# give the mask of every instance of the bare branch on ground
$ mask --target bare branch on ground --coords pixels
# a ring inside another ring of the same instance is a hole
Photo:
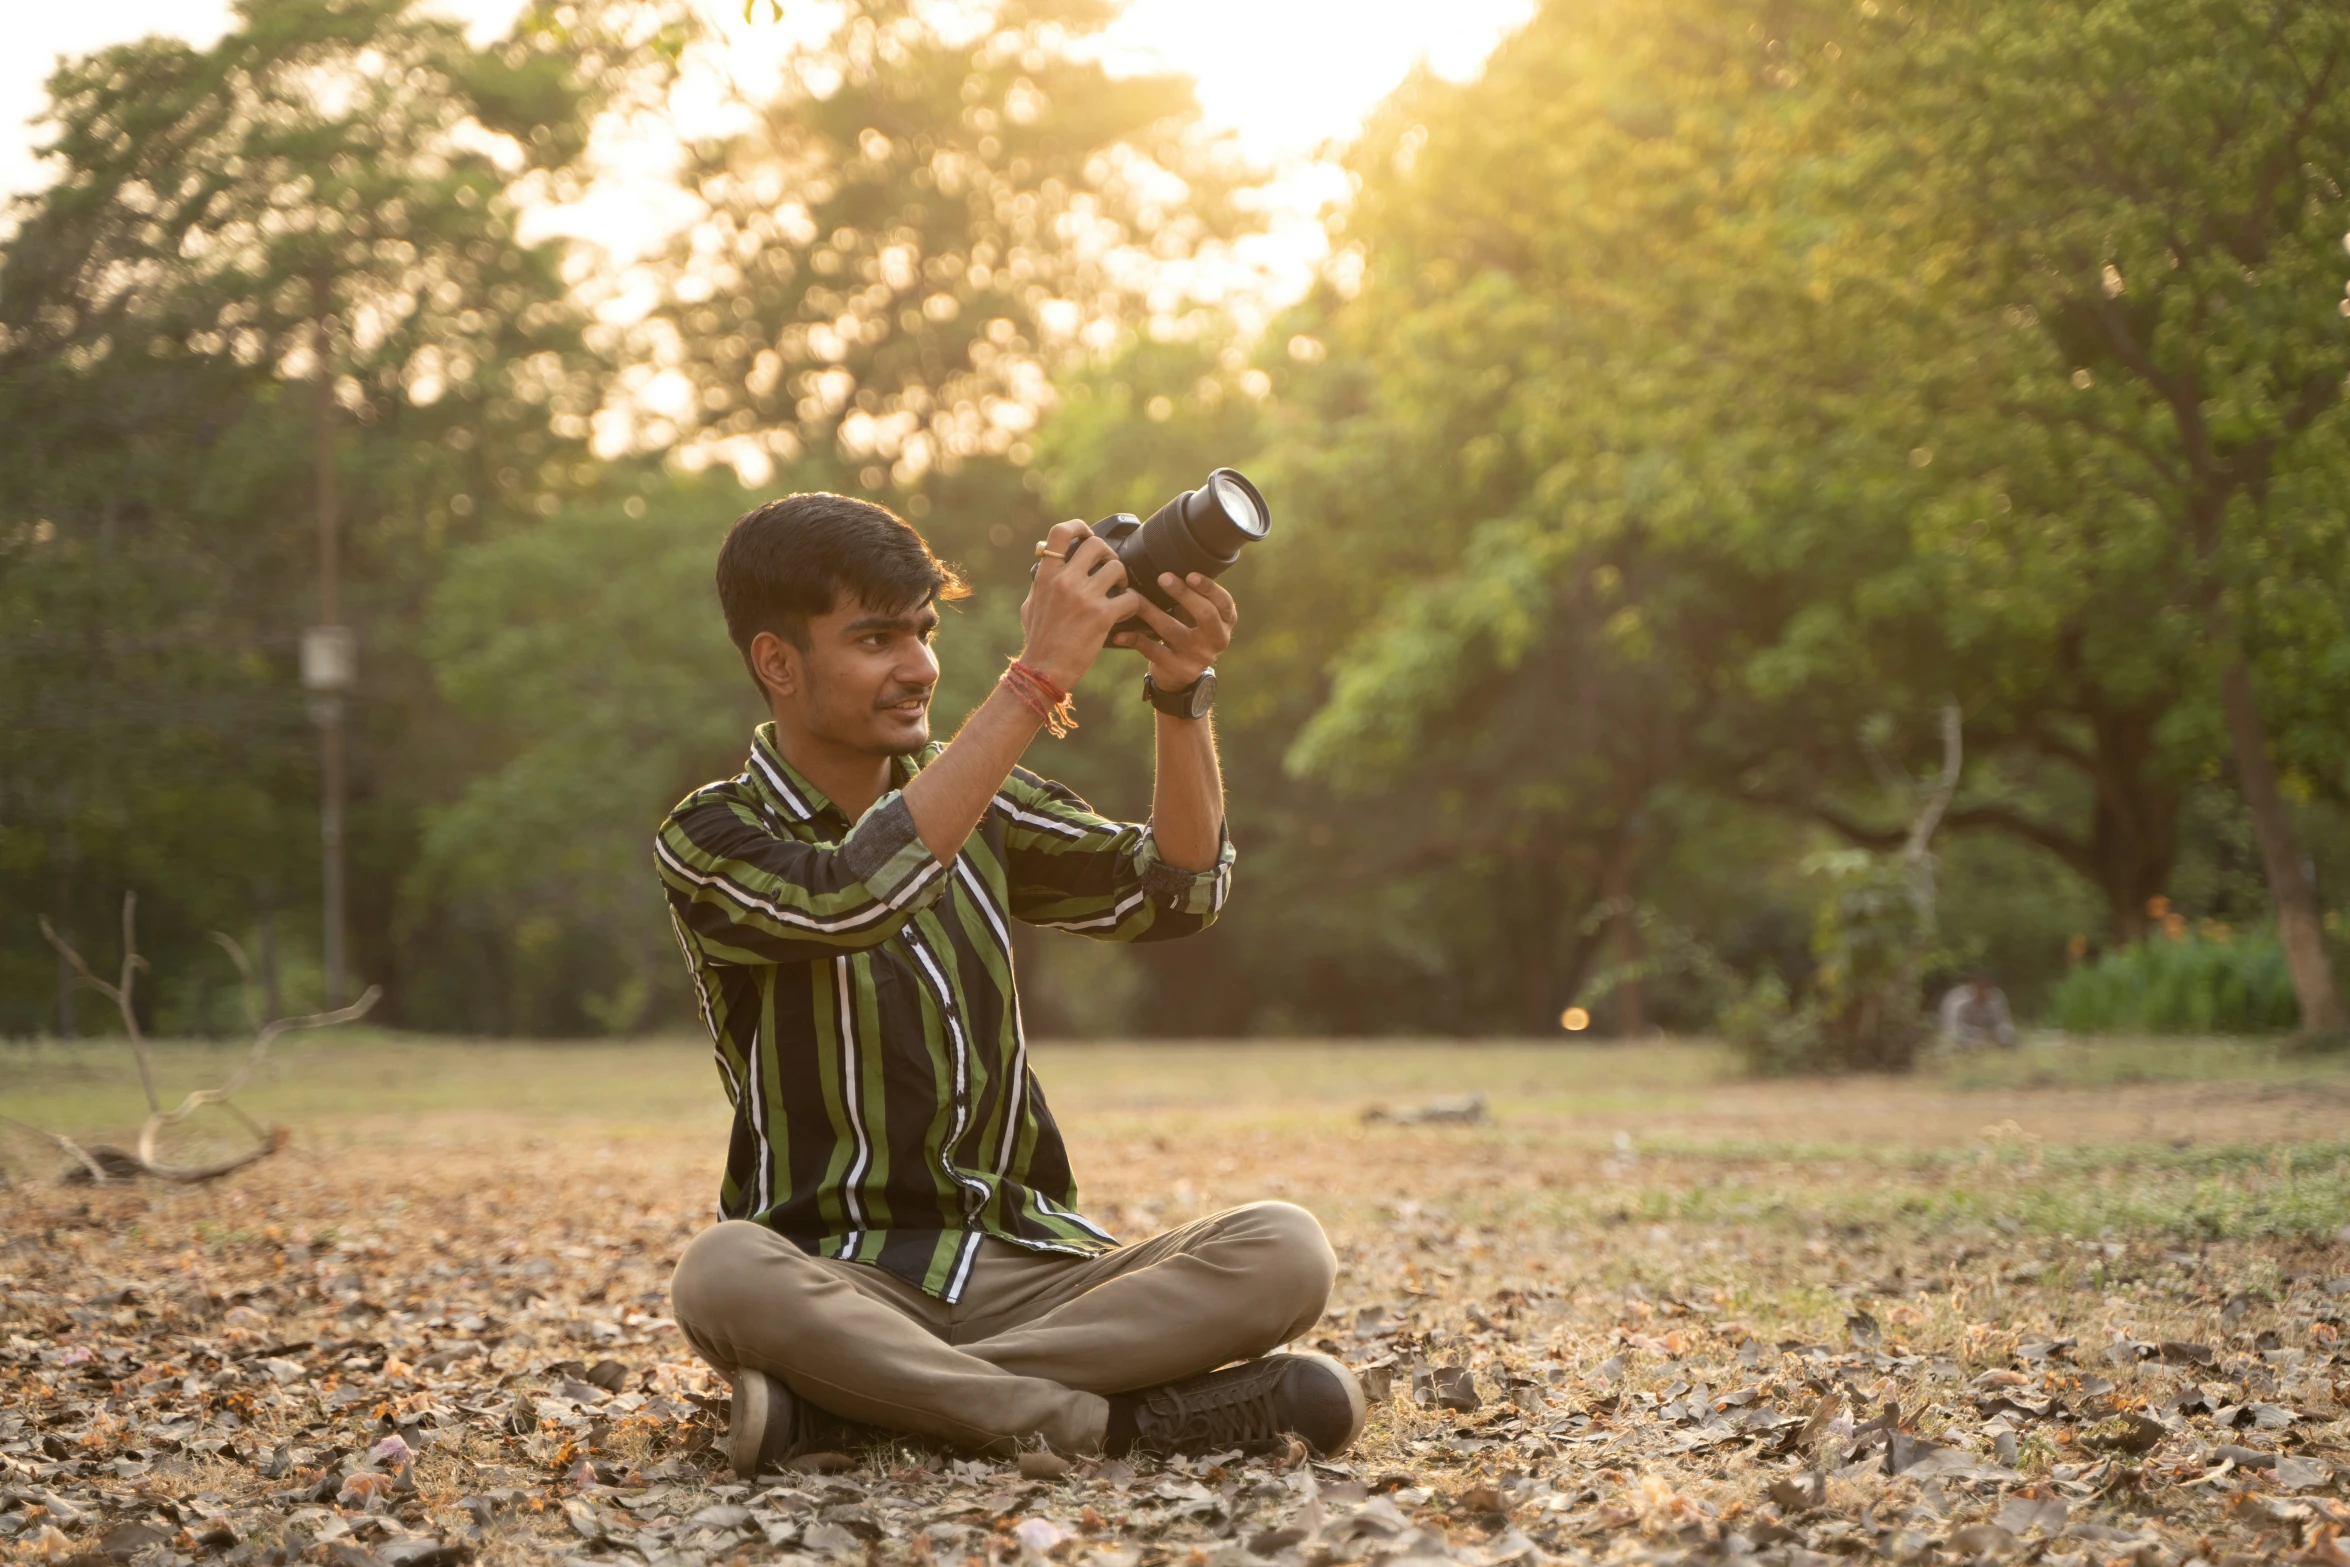
[[[39,922],[44,936],[75,971],[77,982],[115,1002],[132,1046],[149,1111],[138,1135],[135,1153],[101,1145],[86,1149],[64,1135],[5,1116],[0,1119],[58,1145],[82,1167],[68,1176],[100,1184],[138,1174],[176,1184],[200,1183],[228,1174],[283,1148],[290,1138],[284,1127],[260,1125],[232,1100],[262,1065],[276,1039],[287,1033],[358,1021],[381,999],[381,987],[371,986],[354,1004],[332,1011],[257,1023],[253,1045],[226,1083],[189,1092],[174,1109],[164,1110],[156,1091],[151,1064],[134,1006],[135,975],[148,966],[136,948],[136,893],[126,891],[122,913],[123,957],[120,981],[101,980],[72,945],[57,934],[45,916]],[[251,1137],[253,1146],[219,1160],[192,1166],[167,1165],[156,1148],[160,1134],[209,1104],[238,1122]],[[222,932],[211,935],[230,957],[242,979],[249,1017],[256,1017],[253,969],[239,944]]]

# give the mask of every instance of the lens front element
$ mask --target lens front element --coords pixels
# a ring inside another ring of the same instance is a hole
[[[1214,501],[1234,527],[1251,539],[1262,539],[1268,530],[1269,522],[1256,498],[1228,471],[1220,470],[1211,476],[1209,487]]]

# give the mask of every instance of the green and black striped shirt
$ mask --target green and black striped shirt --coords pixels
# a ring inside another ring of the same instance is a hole
[[[760,725],[744,772],[691,793],[662,823],[655,857],[735,1116],[719,1211],[767,1224],[815,1254],[874,1264],[951,1303],[958,1299],[980,1239],[990,1234],[1033,1249],[1094,1255],[1117,1243],[1079,1213],[1066,1149],[1028,1064],[1014,978],[1010,919],[1117,942],[1166,939],[1204,930],[1224,903],[1234,853],[1227,841],[1212,871],[1185,872],[1160,859],[1148,827],[1106,821],[1068,789],[1016,768],[951,866],[939,863],[918,836],[901,789],[940,749],[893,762],[893,788],[853,824],[780,756],[772,724]]]

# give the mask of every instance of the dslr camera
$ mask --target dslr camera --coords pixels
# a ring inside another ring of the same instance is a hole
[[[1160,574],[1219,576],[1237,561],[1243,548],[1268,536],[1270,512],[1260,492],[1245,476],[1230,468],[1217,468],[1199,488],[1183,492],[1143,520],[1130,513],[1116,513],[1093,524],[1091,533],[1107,542],[1125,569],[1127,584],[1166,612],[1178,613],[1176,605],[1158,582]],[[1129,619],[1113,629],[1113,634],[1143,628],[1140,619]]]

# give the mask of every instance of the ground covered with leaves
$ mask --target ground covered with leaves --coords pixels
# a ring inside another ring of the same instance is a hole
[[[1321,1213],[1343,1260],[1337,1301],[1309,1342],[1357,1366],[1375,1396],[1362,1445],[1331,1464],[1282,1454],[1136,1463],[986,1458],[893,1443],[740,1485],[716,1457],[726,1389],[694,1361],[667,1314],[668,1270],[707,1216],[723,1137],[706,1069],[687,1048],[456,1051],[383,1039],[288,1060],[275,1083],[291,1146],[229,1179],[197,1188],[61,1183],[56,1156],[17,1146],[0,1237],[0,1555],[11,1561],[413,1567],[558,1561],[688,1567],[796,1561],[1160,1564],[1821,1560],[2349,1563],[2343,1319],[2350,1306],[2344,1076],[2331,1066],[2162,1083],[2058,1054],[1984,1079],[1949,1070],[1915,1083],[1737,1085],[1705,1053],[1452,1049],[1040,1052],[1095,1215],[1133,1236],[1248,1197],[1285,1196]],[[111,1068],[51,1051],[8,1063],[28,1109],[102,1125]]]

